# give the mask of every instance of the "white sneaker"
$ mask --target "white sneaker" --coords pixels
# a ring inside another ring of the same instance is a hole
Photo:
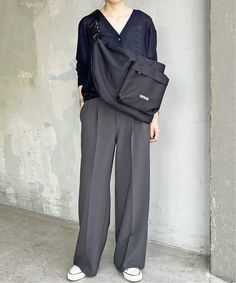
[[[142,280],[142,271],[138,268],[128,268],[123,271],[124,278],[129,281],[134,282],[136,282]]]
[[[86,274],[82,272],[82,271],[77,265],[73,265],[69,271],[67,275],[67,278],[72,281],[80,280],[81,279],[85,277],[86,275]]]

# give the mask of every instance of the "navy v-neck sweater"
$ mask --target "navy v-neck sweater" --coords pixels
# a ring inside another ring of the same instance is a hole
[[[92,14],[97,12],[100,32],[102,40],[127,48],[149,58],[157,61],[157,32],[151,17],[144,12],[138,9],[133,9],[132,13],[120,33],[118,33],[98,8],[96,10],[82,18],[78,25],[78,34],[76,58],[76,67],[78,82],[78,86],[82,84],[82,93],[84,101],[99,96],[99,95],[95,88],[90,69],[90,62],[93,40],[91,34],[89,33],[88,26],[94,19]]]

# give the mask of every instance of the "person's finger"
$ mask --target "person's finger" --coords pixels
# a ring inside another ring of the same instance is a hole
[[[156,142],[158,140],[159,136],[159,130],[157,128],[153,128],[153,134],[150,140],[152,142]]]
[[[154,130],[152,126],[150,128],[150,139],[153,139],[154,135]]]

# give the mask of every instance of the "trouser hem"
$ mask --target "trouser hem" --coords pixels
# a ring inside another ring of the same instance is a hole
[[[146,264],[140,264],[142,265],[135,263],[132,264],[132,263],[126,266],[118,266],[114,261],[113,263],[114,265],[119,272],[122,272],[127,269],[133,267],[139,268],[140,270],[144,269],[145,265]]]
[[[81,264],[77,262],[73,262],[73,264],[78,266],[82,271],[82,272],[86,274],[86,276],[91,277],[93,277],[97,275],[98,270],[97,270],[93,272],[90,272],[92,271],[88,269],[88,267]]]

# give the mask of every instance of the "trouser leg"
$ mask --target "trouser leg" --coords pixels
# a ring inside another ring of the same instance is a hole
[[[94,98],[85,102],[84,109],[82,109],[81,118],[82,125],[81,134],[81,158],[80,177],[79,200],[79,226],[80,226],[73,263],[79,266],[83,272],[89,276],[96,276],[98,269],[101,255],[105,245],[108,229],[110,222],[110,179],[112,167],[115,145],[115,130],[116,132],[114,109],[109,107],[98,98]]]
[[[114,255],[114,263],[118,270],[122,271],[127,268],[134,267],[144,268],[145,264],[148,225],[149,205],[150,170],[150,125],[117,111],[117,121],[118,135],[115,159],[115,223],[116,233],[115,231],[116,245]]]

